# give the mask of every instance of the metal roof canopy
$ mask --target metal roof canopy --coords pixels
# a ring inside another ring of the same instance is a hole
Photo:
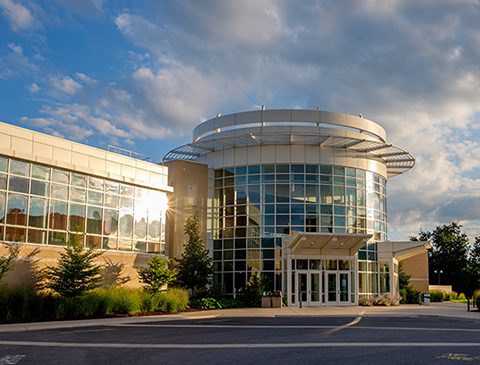
[[[387,168],[387,177],[391,177],[399,175],[411,169],[415,164],[415,159],[410,153],[400,148],[384,142],[323,134],[315,135],[284,133],[274,133],[272,134],[253,134],[215,138],[201,139],[196,142],[190,143],[176,148],[167,153],[163,160],[167,161],[176,159],[195,160],[208,153],[234,148],[263,145],[304,145],[328,147],[350,150],[364,155],[366,158],[379,161],[385,164]]]
[[[371,234],[350,234],[328,233],[307,233],[299,232],[284,238],[283,241],[283,249],[287,248],[290,249],[292,254],[301,254],[340,255],[342,256],[347,255],[352,256],[356,254],[361,247],[363,247],[372,236]]]

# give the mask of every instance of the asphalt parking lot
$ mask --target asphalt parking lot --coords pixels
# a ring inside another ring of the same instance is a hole
[[[268,312],[251,309],[252,316],[247,316],[245,310],[238,316],[230,315],[201,312],[188,316],[153,318],[144,317],[136,320],[115,320],[78,323],[74,326],[56,324],[59,328],[45,324],[36,329],[7,331],[5,326],[0,326],[0,364],[133,364],[153,363],[186,364],[268,364],[277,363],[328,364],[332,363],[353,364],[408,364],[473,362],[480,361],[480,312],[477,319],[410,314],[380,315],[346,315],[309,315],[307,310],[300,315],[291,315],[287,311],[272,315]]]

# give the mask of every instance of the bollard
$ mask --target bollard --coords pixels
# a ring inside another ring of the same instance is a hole
[[[467,298],[467,311],[470,311],[470,298]]]
[[[301,310],[302,306],[302,291],[299,291],[299,307]]]
[[[419,293],[419,305],[422,305],[422,295],[423,294]]]

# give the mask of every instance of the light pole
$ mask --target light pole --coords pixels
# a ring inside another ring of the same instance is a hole
[[[433,272],[438,273],[438,285],[442,285],[441,284],[440,278],[441,278],[440,274],[444,272],[441,270],[436,270]]]

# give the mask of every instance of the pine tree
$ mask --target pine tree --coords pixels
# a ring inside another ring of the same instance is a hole
[[[100,275],[101,267],[93,264],[93,260],[103,254],[103,251],[96,251],[92,249],[85,250],[79,238],[84,236],[74,233],[69,233],[69,241],[66,243],[65,252],[61,253],[57,266],[46,268],[46,276],[47,282],[46,287],[51,289],[58,293],[64,297],[74,297],[81,296],[93,289],[99,287],[102,279]]]
[[[176,279],[177,273],[175,270],[171,270],[166,267],[171,263],[171,260],[164,261],[162,256],[157,255],[150,260],[147,268],[139,271],[139,275],[141,280],[145,285],[143,286],[144,290],[153,293],[157,293],[161,291],[164,286]]]
[[[213,273],[212,260],[202,243],[199,233],[199,222],[198,211],[196,214],[188,218],[184,226],[184,231],[189,237],[188,243],[184,245],[184,251],[179,259],[177,257],[176,261],[180,264],[176,267],[178,271],[177,282],[182,286],[193,291],[205,289],[211,282]]]

